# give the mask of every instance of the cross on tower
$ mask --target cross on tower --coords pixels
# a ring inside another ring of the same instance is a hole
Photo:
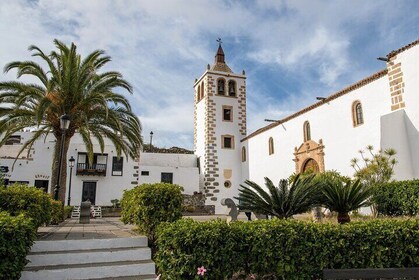
[[[222,40],[223,39],[219,38],[216,40],[219,44],[220,46],[222,44]]]

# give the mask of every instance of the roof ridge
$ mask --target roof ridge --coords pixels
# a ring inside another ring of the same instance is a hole
[[[419,39],[417,39],[417,40],[410,43],[396,50],[391,51],[387,56],[388,59],[389,57],[389,59],[394,56],[418,44],[419,44]]]
[[[379,71],[340,90],[331,95],[323,100],[310,105],[282,119],[261,128],[255,131],[242,139],[241,142],[243,142],[261,133],[270,129],[286,122],[301,115],[318,107],[345,94],[363,86],[387,74],[388,70],[387,69],[383,69]]]

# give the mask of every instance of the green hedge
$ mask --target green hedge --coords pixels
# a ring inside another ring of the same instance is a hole
[[[143,184],[128,191],[124,191],[123,197],[121,201],[121,217],[123,222],[126,223],[136,224],[143,233],[147,234],[151,242],[154,238],[154,233],[156,226],[162,222],[172,222],[181,218],[181,215],[183,198],[182,194],[183,188],[177,185],[164,183],[158,183],[154,184]]]
[[[58,225],[59,223],[63,222],[65,218],[64,215],[64,207],[61,201],[57,201],[53,200],[51,202],[51,217],[50,224],[54,225]]]
[[[74,208],[74,206],[65,206],[64,209],[64,219],[71,218],[71,215]]]
[[[389,216],[400,216],[405,215],[410,216],[414,216],[419,214],[419,180],[410,180],[408,181],[400,181],[392,182],[382,185],[375,187],[374,195],[373,196],[373,200],[377,208],[378,214]]]
[[[292,220],[269,220],[250,222],[236,222],[229,225],[222,221],[198,222],[187,219],[171,223],[165,223],[159,226],[156,232],[157,250],[155,261],[162,279],[227,279],[236,273],[241,272],[248,274],[253,273],[259,276],[274,275],[280,279],[321,279],[323,268],[355,268],[406,267],[419,266],[419,220],[376,220],[364,222],[356,222],[344,225],[311,223]],[[203,266],[208,270],[204,278],[197,276],[197,268]]]
[[[35,187],[30,187],[26,185],[20,185],[16,184],[8,187],[0,187],[0,210],[9,212],[12,216],[16,216],[22,213],[31,218],[36,228],[44,224],[48,224],[51,219],[51,197],[42,190]]]
[[[32,222],[23,215],[21,215],[14,217],[6,212],[0,212],[0,279],[19,279],[22,271],[27,262],[26,257],[36,237],[36,230]]]

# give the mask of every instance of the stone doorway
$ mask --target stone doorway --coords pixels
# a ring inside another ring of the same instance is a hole
[[[325,172],[324,155],[325,155],[324,151],[325,145],[324,147],[323,142],[321,138],[318,143],[312,140],[309,140],[300,145],[299,148],[295,147],[294,156],[295,156],[294,161],[296,165],[296,175],[305,171],[312,170],[314,173]]]

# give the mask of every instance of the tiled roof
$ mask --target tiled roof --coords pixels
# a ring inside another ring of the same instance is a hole
[[[315,103],[291,115],[284,118],[259,129],[242,139],[241,142],[243,142],[259,134],[277,126],[297,117],[322,105],[339,97],[346,94],[371,82],[387,74],[387,69],[384,69],[370,76],[351,85],[331,95],[324,100]]]
[[[390,58],[416,45],[419,44],[419,39],[411,43],[396,50],[391,51],[387,56],[387,58]]]
[[[222,63],[218,62],[216,63],[215,63],[211,66],[210,70],[215,71],[219,71],[224,72],[233,73],[232,71],[226,63]]]

